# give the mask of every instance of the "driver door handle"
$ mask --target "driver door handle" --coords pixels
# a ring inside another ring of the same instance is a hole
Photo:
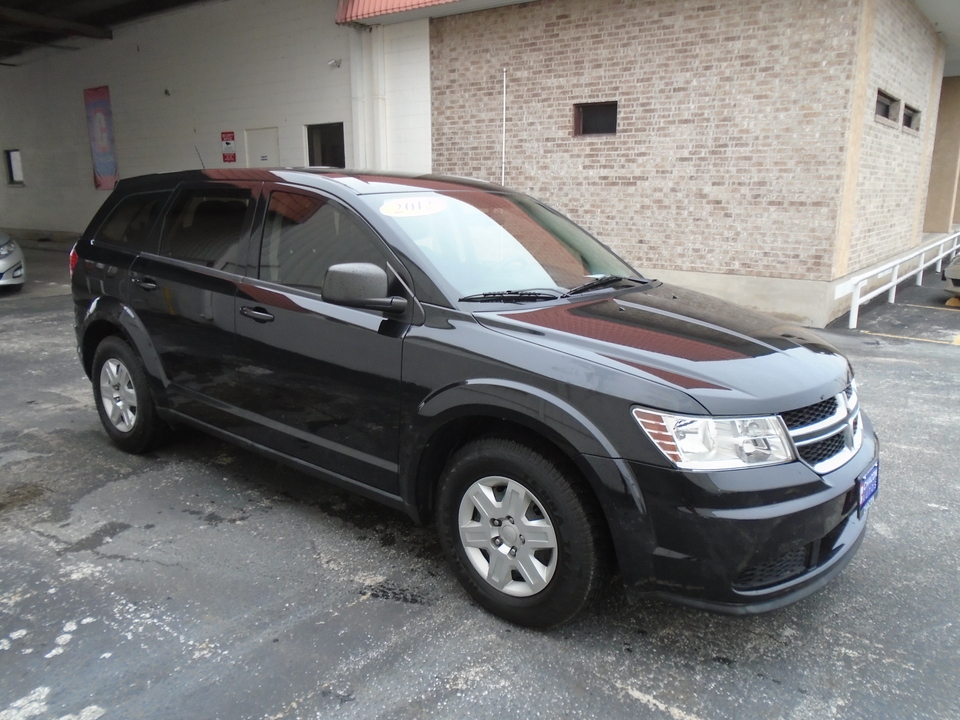
[[[256,307],[242,306],[240,309],[240,314],[261,323],[272,322],[276,317],[260,307]]]
[[[142,289],[146,291],[150,291],[155,290],[158,286],[154,279],[146,276],[136,277],[132,278],[132,282],[137,285]]]

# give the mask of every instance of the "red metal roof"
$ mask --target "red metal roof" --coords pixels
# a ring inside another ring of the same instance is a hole
[[[338,5],[336,22],[340,24],[360,21],[368,18],[393,14],[433,6],[451,3],[458,0],[339,0]]]

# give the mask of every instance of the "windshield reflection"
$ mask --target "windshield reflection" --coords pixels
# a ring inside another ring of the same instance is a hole
[[[566,218],[525,196],[478,191],[381,195],[371,198],[380,214],[394,223],[419,251],[425,264],[432,267],[461,297],[506,291],[547,290],[561,292],[583,285],[589,278],[609,275],[636,277],[636,272],[601,244]]]

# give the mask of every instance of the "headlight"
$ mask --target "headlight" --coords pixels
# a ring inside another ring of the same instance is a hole
[[[15,243],[11,240],[6,243],[1,245],[0,246],[0,257],[4,257],[10,254],[14,251],[15,247]]]
[[[779,464],[795,460],[795,454],[785,426],[779,416],[759,417],[722,418],[672,415],[636,407],[632,414],[641,427],[667,458],[681,468],[692,470],[718,470]]]

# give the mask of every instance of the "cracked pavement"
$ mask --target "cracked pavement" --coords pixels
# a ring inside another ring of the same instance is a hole
[[[758,617],[732,618],[650,601],[630,604],[616,584],[579,621],[553,632],[535,632],[509,626],[471,603],[443,562],[434,533],[396,513],[198,433],[184,430],[166,447],[144,456],[126,455],[109,444],[96,416],[90,386],[75,356],[69,297],[25,293],[0,299],[0,719],[195,718],[247,719],[489,717],[702,719],[729,718],[960,718],[960,574],[957,563],[960,487],[956,474],[956,409],[960,348],[835,331],[825,333],[850,356],[859,377],[861,401],[877,426],[882,445],[881,484],[865,543],[849,567],[823,591],[784,610]]]

